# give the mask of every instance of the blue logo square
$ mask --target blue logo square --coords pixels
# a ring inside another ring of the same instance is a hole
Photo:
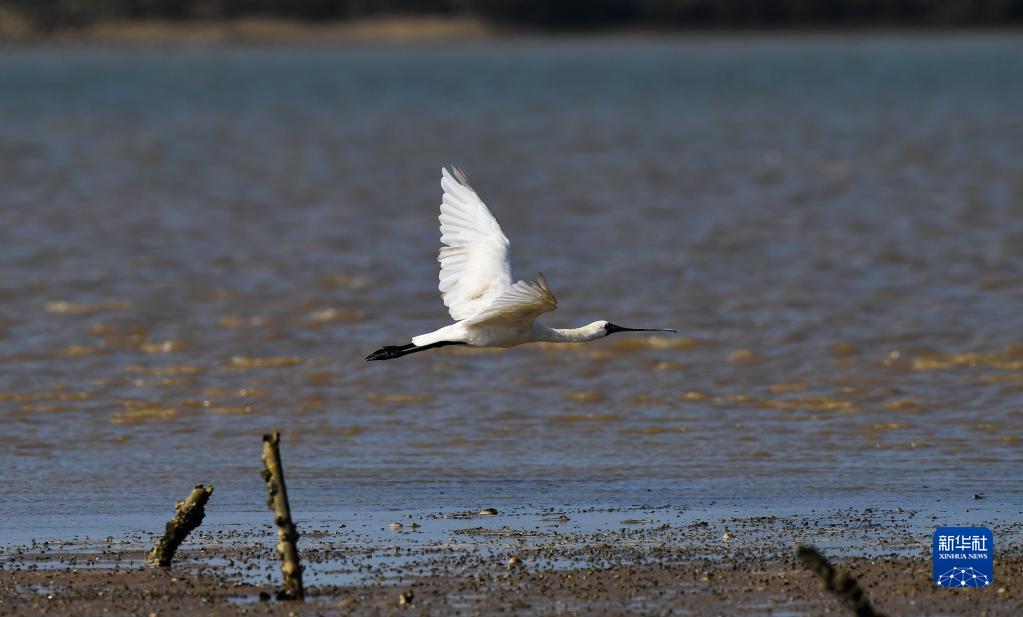
[[[984,527],[941,527],[933,534],[933,576],[937,585],[943,587],[969,588],[985,587],[991,584],[993,580],[994,539],[991,531]]]

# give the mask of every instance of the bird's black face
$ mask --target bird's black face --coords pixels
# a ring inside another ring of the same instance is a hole
[[[661,329],[639,328],[631,328],[619,326],[609,322],[605,322],[604,328],[607,336],[617,332],[663,331],[676,333],[676,329]]]

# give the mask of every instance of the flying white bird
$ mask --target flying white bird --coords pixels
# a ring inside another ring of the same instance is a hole
[[[673,329],[627,328],[602,320],[577,328],[567,329],[551,328],[535,320],[541,315],[556,310],[557,302],[542,272],[536,280],[511,282],[510,243],[493,214],[483,202],[458,168],[453,168],[453,175],[443,168],[441,184],[443,196],[439,217],[442,247],[437,258],[440,263],[439,287],[443,300],[455,322],[438,330],[413,337],[410,344],[383,347],[367,356],[367,360],[387,360],[448,345],[504,348],[532,342],[572,343],[592,341],[623,331],[677,331]]]

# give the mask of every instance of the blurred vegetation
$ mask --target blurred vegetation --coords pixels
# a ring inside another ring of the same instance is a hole
[[[1023,23],[1023,0],[582,0],[0,0],[0,19],[42,32],[86,26],[99,21],[146,19],[183,20],[206,20],[266,17],[316,21],[339,20],[386,15],[470,15],[507,27],[574,29],[628,26],[657,27],[693,27],[914,26],[991,26]]]

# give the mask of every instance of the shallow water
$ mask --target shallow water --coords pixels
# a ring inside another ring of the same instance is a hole
[[[683,42],[606,40],[411,47],[6,50],[0,57],[0,408],[5,431],[0,460],[6,470],[0,537],[15,538],[14,518],[37,514],[43,535],[74,535],[60,521],[109,514],[112,534],[160,518],[196,482],[213,482],[219,515],[263,511],[259,435],[279,427],[294,509],[307,512],[645,503],[708,509],[725,502],[749,509],[885,505],[941,513],[937,526],[1023,511],[1023,316],[1023,115],[1023,43],[1010,37],[695,39]],[[438,168],[453,161],[463,167],[506,228],[519,277],[544,270],[562,307],[545,322],[568,327],[603,318],[629,326],[678,327],[678,337],[621,336],[577,347],[524,347],[502,352],[441,350],[384,363],[364,363],[366,352],[447,323],[436,289]]]

